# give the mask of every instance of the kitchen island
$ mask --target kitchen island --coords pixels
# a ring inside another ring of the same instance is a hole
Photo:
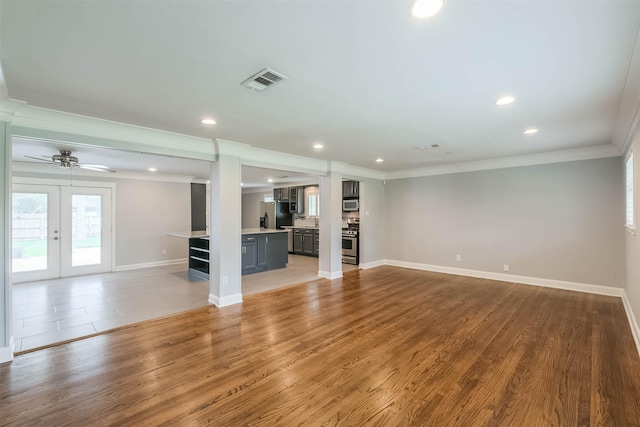
[[[284,229],[264,229],[255,228],[251,229],[242,229],[242,275],[277,269],[285,268],[288,261],[288,231]]]
[[[287,230],[265,229],[243,229],[241,235],[242,275],[277,269],[285,268],[288,261]],[[188,239],[189,255],[188,253],[189,275],[204,280],[209,280],[209,237],[205,231],[195,231],[191,232],[170,232],[166,235]]]

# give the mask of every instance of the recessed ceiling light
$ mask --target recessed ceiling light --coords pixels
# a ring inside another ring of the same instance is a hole
[[[533,128],[529,128],[522,132],[526,135],[529,135],[534,134],[538,132],[538,129]]]
[[[272,178],[268,178],[268,182],[271,183],[274,181]]]
[[[242,181],[240,184],[242,187],[244,185]]]
[[[441,9],[443,5],[443,0],[413,0],[411,4],[411,11],[412,15],[418,18],[428,18],[438,13]]]
[[[316,149],[322,149],[324,147],[323,144],[319,143],[317,143],[313,145],[313,148]]]
[[[382,158],[378,158],[377,157],[376,162],[381,163],[384,161]]]
[[[210,118],[206,118],[201,120],[201,123],[208,125],[215,125],[216,123],[216,121]]]
[[[149,170],[148,171],[152,172],[156,172],[157,170],[156,168],[152,167],[151,167],[147,169]]]
[[[515,98],[511,96],[506,96],[499,98],[495,103],[496,105],[501,106],[510,104],[514,102],[515,100]]]

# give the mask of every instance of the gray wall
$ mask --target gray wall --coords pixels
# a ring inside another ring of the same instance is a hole
[[[385,240],[385,216],[387,212],[385,208],[385,188],[382,181],[371,179],[360,179],[360,232],[359,236],[360,254],[360,264],[364,264],[384,260],[386,247]]]
[[[503,264],[510,264],[510,274],[607,286],[622,287],[624,282],[624,213],[623,171],[620,158],[603,159],[387,181],[385,194],[387,259],[489,272],[503,272]],[[462,260],[456,262],[456,254],[461,254]]]
[[[640,125],[636,130],[632,140],[631,148],[634,153],[634,211],[635,235],[625,231],[625,246],[626,268],[625,292],[635,316],[636,321],[640,322],[640,223]],[[620,160],[622,168],[624,166],[624,158]]]
[[[260,217],[263,213],[260,212],[260,202],[264,201],[264,196],[273,193],[267,190],[267,191],[255,193],[242,193],[242,228],[259,228],[260,224]]]
[[[187,240],[165,235],[166,232],[179,231],[189,232],[190,228],[190,184],[168,182],[133,180],[116,180],[116,266],[187,258]],[[166,255],[161,254],[163,249],[167,251]]]

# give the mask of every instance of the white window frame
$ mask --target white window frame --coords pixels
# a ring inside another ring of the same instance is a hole
[[[635,195],[634,182],[634,154],[632,149],[625,160],[625,228],[631,233],[635,235],[635,210],[634,199]]]

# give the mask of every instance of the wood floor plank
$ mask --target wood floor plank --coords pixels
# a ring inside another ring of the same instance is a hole
[[[247,297],[242,304],[219,309],[212,306],[124,328],[111,333],[18,356],[12,363],[0,365],[0,425],[187,425],[254,426],[413,425],[468,426],[609,425],[640,426],[640,362],[620,298],[616,298],[389,267],[349,272],[341,280],[321,280]]]

